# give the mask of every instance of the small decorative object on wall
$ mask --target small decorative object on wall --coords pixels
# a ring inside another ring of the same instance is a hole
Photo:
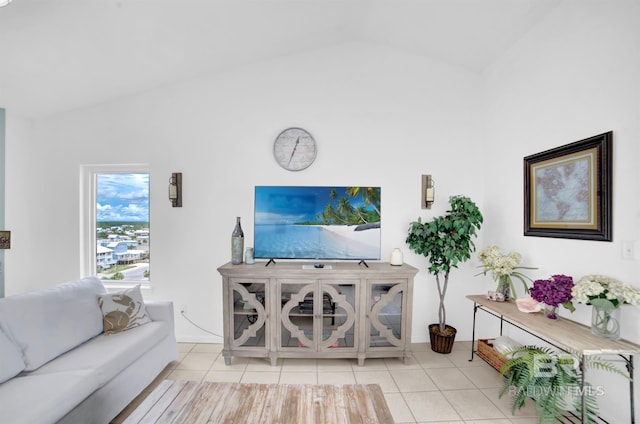
[[[309,132],[301,128],[293,128],[284,129],[277,137],[274,143],[273,153],[276,160],[280,166],[289,171],[299,171],[308,168],[315,160],[317,153],[317,147],[314,139]]]
[[[421,205],[422,209],[431,209],[432,204],[434,203],[435,197],[435,190],[434,181],[431,175],[422,175],[422,188]]]
[[[169,193],[168,197],[171,202],[173,207],[182,207],[182,173],[173,173],[169,181]]]
[[[612,131],[529,156],[524,158],[524,236],[531,236],[612,241]]]
[[[11,232],[9,231],[0,231],[0,249],[10,249],[11,245]]]

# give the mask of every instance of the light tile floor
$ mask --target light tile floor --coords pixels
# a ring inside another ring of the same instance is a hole
[[[412,346],[412,358],[407,365],[399,359],[368,359],[363,366],[358,366],[356,360],[342,359],[284,359],[276,366],[271,366],[269,360],[259,359],[233,358],[232,365],[226,366],[221,354],[222,344],[193,344],[179,343],[179,359],[169,365],[153,383],[111,423],[118,424],[147,396],[157,383],[164,379],[181,379],[201,381],[282,384],[338,384],[375,383],[380,385],[396,423],[499,424],[529,424],[537,423],[535,407],[530,403],[512,416],[508,394],[499,399],[498,393],[503,384],[500,374],[478,357],[470,362],[470,342],[456,342],[452,354],[444,355],[433,352],[427,343],[419,343]]]

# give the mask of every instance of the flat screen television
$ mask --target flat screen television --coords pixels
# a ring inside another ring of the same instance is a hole
[[[254,258],[275,259],[380,260],[381,247],[381,187],[311,186],[255,186],[254,226]]]

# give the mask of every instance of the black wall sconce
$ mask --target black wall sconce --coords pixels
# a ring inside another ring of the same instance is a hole
[[[182,207],[182,173],[173,173],[169,181],[169,199],[171,202],[173,207]]]
[[[431,175],[422,175],[422,180],[421,203],[422,209],[431,209],[431,207],[434,202],[435,196],[435,192],[434,181]]]

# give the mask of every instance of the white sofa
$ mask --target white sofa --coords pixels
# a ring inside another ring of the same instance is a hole
[[[104,335],[103,330],[103,316],[98,300],[106,291],[99,279],[90,277],[45,289],[0,299],[0,382],[0,417],[0,422],[15,424],[65,423],[70,424],[107,424],[116,416],[147,386],[156,378],[166,365],[177,358],[177,346],[174,333],[173,306],[171,302],[145,302],[146,313],[151,320],[143,325],[114,334]]]

